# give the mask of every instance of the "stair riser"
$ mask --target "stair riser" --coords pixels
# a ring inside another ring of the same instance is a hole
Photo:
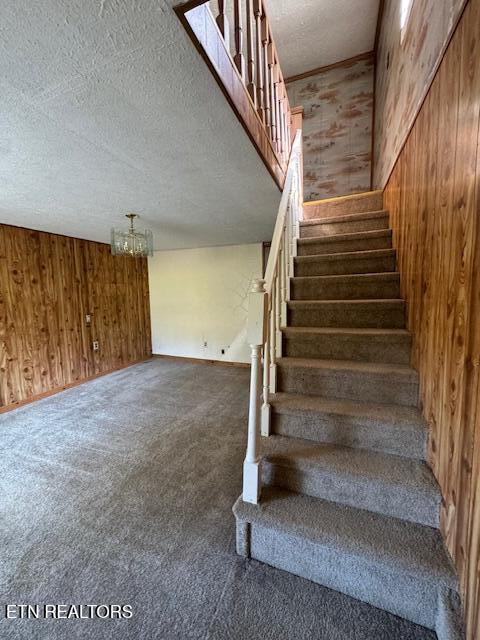
[[[402,376],[394,375],[387,377],[371,372],[346,371],[296,366],[285,366],[279,365],[277,369],[278,379],[278,391],[283,392],[310,395],[316,395],[328,398],[339,398],[384,404],[395,404],[405,406],[417,406],[418,398],[418,383]]]
[[[355,556],[352,552],[341,548],[335,553],[328,547],[292,534],[255,523],[248,526],[237,521],[237,552],[245,556],[244,550],[249,549],[249,556],[277,568],[297,575],[360,600],[431,629],[435,627],[435,618],[437,607],[437,586],[412,576],[393,572],[382,566]],[[248,535],[248,541],[241,540]]]
[[[323,202],[313,205],[308,205],[304,206],[304,218],[308,219],[332,217],[344,215],[348,215],[358,213],[365,213],[373,211],[378,211],[383,209],[383,195],[381,191],[367,195],[363,195],[359,197],[343,199],[340,198]]]
[[[439,495],[425,495],[418,491],[397,486],[359,475],[349,477],[330,473],[320,469],[313,470],[299,469],[271,462],[265,458],[262,463],[262,478],[265,485],[274,486],[318,498],[340,503],[393,517],[399,518],[424,525],[439,528]]]
[[[379,273],[396,271],[396,264],[395,255],[376,258],[351,259],[323,261],[316,262],[312,261],[307,262],[295,261],[295,276],[300,277],[334,275],[343,275],[367,273]]]
[[[338,241],[320,242],[311,242],[303,244],[300,240],[298,243],[298,256],[321,255],[358,251],[363,251],[381,249],[392,249],[392,241],[391,234],[387,235],[378,237],[354,239],[347,239]]]
[[[367,449],[418,459],[426,459],[427,434],[414,426],[410,428],[404,427],[400,429],[397,425],[371,420],[361,419],[356,417],[331,414],[321,414],[307,415],[299,413],[295,414],[276,413],[274,407],[271,416],[271,429],[274,434],[354,448]]]
[[[391,299],[400,298],[400,285],[398,276],[392,276],[387,278],[379,277],[380,278],[370,277],[353,278],[349,281],[339,282],[334,280],[330,281],[314,278],[292,278],[291,283],[291,300],[348,300],[371,299]]]
[[[339,222],[304,226],[300,227],[300,238],[324,237],[329,235],[367,231],[384,229],[388,229],[389,225],[388,215],[364,220]]]
[[[292,337],[283,335],[283,355],[287,357],[308,358],[318,358],[328,360],[346,360],[376,362],[396,364],[409,364],[410,360],[411,344],[410,336],[394,337],[384,336],[374,337],[331,335],[325,334],[321,335],[317,334],[310,336],[298,336]]]
[[[288,325],[296,327],[326,327],[349,328],[405,328],[405,309],[403,301],[397,303],[380,305],[382,304],[357,303],[349,305],[342,304],[336,305],[324,304],[314,308],[302,308],[288,307]]]

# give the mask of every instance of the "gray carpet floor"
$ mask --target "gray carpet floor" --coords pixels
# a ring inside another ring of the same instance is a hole
[[[0,639],[127,639],[364,640],[433,640],[432,633],[389,614],[305,580],[254,561],[241,559],[235,553],[235,526],[231,508],[241,489],[241,469],[245,449],[249,372],[245,369],[200,365],[153,359],[0,416]],[[134,612],[130,620],[6,620],[4,605],[8,603],[130,604]]]

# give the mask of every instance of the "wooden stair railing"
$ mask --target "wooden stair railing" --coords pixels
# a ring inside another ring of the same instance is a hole
[[[196,46],[208,64],[221,88],[278,186],[283,189],[295,129],[292,125],[292,113],[264,0],[191,0],[175,9]]]
[[[299,236],[299,222],[303,217],[302,131],[299,127],[293,140],[282,197],[280,202],[264,279],[255,280],[249,296],[249,305],[247,323],[247,341],[251,350],[251,370],[247,449],[243,467],[243,498],[245,502],[258,503],[261,491],[261,459],[259,441],[261,435],[266,436],[270,435],[270,414],[269,393],[275,393],[277,389],[277,361],[282,355],[282,337],[281,328],[287,325],[287,305],[290,298],[290,278],[293,277],[294,259],[297,254],[297,240]]]

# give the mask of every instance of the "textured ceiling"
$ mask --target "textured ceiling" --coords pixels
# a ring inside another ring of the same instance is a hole
[[[126,225],[123,214],[131,210],[141,214],[140,226],[153,228],[156,249],[254,242],[270,238],[280,194],[205,65],[169,5],[175,0],[2,0],[0,36],[0,222],[108,242],[110,225]]]
[[[268,10],[284,76],[289,77],[309,70],[328,65],[373,50],[379,5],[379,0],[300,0],[266,0]]]

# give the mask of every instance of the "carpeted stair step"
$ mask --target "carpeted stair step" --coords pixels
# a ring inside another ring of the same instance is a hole
[[[298,277],[291,278],[290,296],[292,300],[310,300],[321,299],[325,300],[372,299],[391,299],[400,298],[400,279],[398,271],[390,273],[341,275]]]
[[[301,238],[297,240],[297,255],[301,256],[314,255],[320,255],[358,251],[362,251],[392,248],[392,232],[390,228],[384,230],[380,230],[341,234],[328,236],[320,238]]]
[[[396,254],[394,249],[381,249],[378,250],[328,254],[320,256],[303,256],[294,258],[294,275],[298,277],[307,276],[342,275],[368,273],[394,272],[396,268]]]
[[[371,363],[347,361],[298,358],[280,358],[277,362],[277,390],[283,392],[355,400],[374,403],[395,404],[406,406],[418,406],[418,373],[408,365],[395,365],[380,363]]]
[[[337,197],[315,201],[305,202],[303,207],[304,219],[310,219],[323,218],[382,210],[383,208],[383,191],[379,190],[377,191],[367,192]]]
[[[448,595],[457,593],[457,583],[454,571],[437,529],[341,504],[271,487],[263,489],[261,503],[257,505],[246,503],[239,498],[233,508],[237,526],[237,551],[240,555],[253,558],[341,592],[441,633],[444,623],[443,607]]]
[[[369,300],[291,301],[287,303],[287,325],[298,327],[327,327],[350,328],[405,328],[405,301],[398,299],[391,300],[383,299],[373,299]]]
[[[262,483],[398,518],[438,528],[441,495],[432,473],[424,461],[405,458],[388,454],[328,444],[315,444],[309,441],[279,436],[270,436],[262,441]]]
[[[395,364],[406,364],[410,363],[411,343],[411,336],[408,331],[401,329],[366,329],[344,328],[286,327],[282,328],[283,344],[282,354],[287,357],[332,359],[390,363]]]
[[[315,219],[300,222],[300,238],[324,237],[330,235],[385,229],[389,229],[389,215],[386,210],[363,213],[352,214],[329,218]]]
[[[282,393],[277,393],[270,396],[269,402],[271,407],[271,431],[275,434],[312,441],[373,450],[419,459],[426,459],[428,431],[425,421],[417,408],[395,405],[355,402],[344,399],[337,399]]]

